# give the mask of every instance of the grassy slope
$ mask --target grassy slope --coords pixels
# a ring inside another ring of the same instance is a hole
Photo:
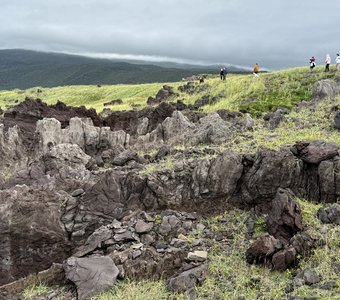
[[[244,237],[246,230],[246,221],[249,217],[250,212],[232,211],[223,216],[217,216],[204,221],[207,226],[216,231],[228,230],[234,238],[219,243],[215,242],[209,254],[209,276],[202,286],[197,288],[199,299],[237,299],[241,296],[245,299],[285,299],[285,288],[292,283],[292,274],[289,270],[283,273],[273,272],[265,268],[247,265],[244,259],[247,242]],[[320,79],[333,77],[336,73],[324,74],[321,67],[311,74],[307,68],[299,68],[261,75],[259,79],[248,75],[230,75],[225,83],[214,77],[208,80],[210,88],[202,94],[192,95],[180,94],[179,98],[184,99],[186,103],[192,103],[204,94],[209,93],[213,96],[223,92],[225,96],[218,104],[204,107],[204,111],[214,111],[221,108],[234,109],[246,108],[256,115],[275,107],[292,107],[295,102],[311,99],[313,84]],[[245,153],[250,152],[261,146],[276,148],[293,143],[299,139],[321,139],[335,141],[340,145],[339,133],[331,128],[333,115],[329,113],[333,106],[340,103],[339,99],[335,101],[327,100],[317,105],[315,111],[308,109],[302,109],[298,112],[293,111],[287,118],[288,122],[283,123],[274,131],[265,128],[259,119],[253,131],[235,137],[231,143],[221,146]],[[103,103],[120,97],[125,103],[112,109],[130,109],[133,102],[144,107],[148,96],[154,96],[162,85],[160,82],[156,84],[104,86],[100,88],[93,86],[77,86],[48,89],[43,89],[43,94],[35,94],[35,89],[30,89],[22,93],[17,90],[0,92],[0,106],[12,104],[11,99],[23,100],[25,95],[38,96],[49,103],[54,103],[59,99],[70,105],[84,105],[95,108],[99,111],[103,109]],[[295,286],[292,294],[301,298],[312,297],[319,299],[340,299],[340,280],[333,267],[335,262],[340,264],[340,226],[323,225],[314,217],[319,206],[300,199],[305,224],[309,227],[309,232],[320,234],[326,242],[325,246],[318,248],[311,257],[301,261],[301,268],[312,268],[322,276],[322,281],[317,287]],[[167,292],[163,281],[139,283],[124,281],[111,291],[93,299],[100,300],[134,299],[138,300],[175,299],[190,299],[185,295],[171,295]],[[323,284],[334,281],[339,286],[332,290],[322,289]],[[256,234],[261,235],[263,220],[259,219]],[[170,83],[175,88],[184,83]],[[228,223],[220,222],[221,218],[227,219]]]
[[[215,111],[219,109],[246,109],[253,113],[267,111],[274,107],[286,107],[291,108],[295,102],[311,99],[313,84],[320,79],[334,77],[334,71],[327,73],[322,72],[322,68],[318,67],[313,73],[309,73],[308,68],[298,68],[275,72],[266,74],[262,74],[259,78],[255,78],[251,75],[229,75],[226,81],[220,81],[217,77],[206,80],[210,87],[201,94],[190,95],[176,91],[180,94],[178,98],[183,100],[187,103],[192,103],[200,97],[208,93],[214,96],[224,93],[222,101],[204,108],[207,111]],[[129,85],[105,85],[100,88],[94,85],[84,86],[73,86],[50,88],[42,88],[42,93],[36,93],[37,88],[33,88],[22,91],[20,90],[0,91],[0,105],[3,109],[7,106],[13,105],[12,101],[16,99],[22,101],[25,96],[38,97],[51,104],[60,100],[70,105],[92,107],[100,111],[104,108],[103,103],[116,99],[121,99],[125,102],[121,105],[112,106],[111,108],[117,110],[122,110],[131,109],[133,104],[139,104],[141,109],[146,106],[146,101],[149,96],[154,96],[164,83],[153,83],[151,84]],[[176,89],[183,84],[182,82],[168,83]]]

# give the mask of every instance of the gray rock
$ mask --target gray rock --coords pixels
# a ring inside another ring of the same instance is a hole
[[[84,300],[88,299],[94,295],[105,291],[113,287],[116,281],[119,271],[115,265],[110,257],[106,256],[94,256],[96,255],[84,258],[79,258],[71,257],[65,261],[64,266],[65,273],[67,279],[71,281],[76,285],[77,289],[78,299],[80,300]]]
[[[74,191],[73,190],[72,195],[73,197],[77,197],[83,194],[84,192],[84,190],[82,189],[78,189]]]
[[[113,238],[114,238],[115,241],[120,242],[126,242],[135,240],[135,239],[131,231],[126,231],[122,233],[115,234]]]
[[[292,238],[295,234],[303,229],[301,212],[300,208],[293,199],[294,195],[291,191],[286,190],[279,188],[275,197],[272,204],[272,209],[269,213],[266,222],[266,228],[268,229],[268,233],[276,238],[282,238],[288,241]]]
[[[205,280],[207,272],[207,268],[205,265],[201,265],[201,266],[191,269],[182,273],[176,277],[172,278],[168,281],[167,287],[169,291],[178,293],[183,292],[184,292],[193,288],[198,284],[203,282]]]
[[[208,254],[207,251],[195,251],[193,252],[189,252],[187,258],[189,261],[193,261],[204,262],[207,258]]]
[[[135,229],[136,233],[146,233],[151,231],[153,227],[154,224],[151,222],[147,223],[142,220],[138,220],[135,226]]]
[[[282,248],[282,243],[269,234],[265,234],[258,239],[247,249],[246,254],[246,259],[249,264],[253,264],[254,263],[259,264],[264,263],[269,260],[270,260],[272,255],[278,250]]]
[[[312,164],[318,164],[324,160],[330,159],[338,155],[338,147],[336,143],[332,142],[327,142],[317,140],[313,141],[302,141],[295,144],[292,148],[292,152],[297,156],[307,163]]]
[[[305,269],[303,272],[303,278],[305,282],[306,285],[313,285],[319,282],[320,280],[320,276],[313,270],[309,269]]]
[[[313,87],[313,97],[316,102],[325,98],[332,98],[339,94],[340,93],[340,89],[338,84],[334,81],[329,79],[324,79],[326,80],[321,80],[315,83]]]
[[[149,234],[144,234],[140,236],[141,242],[146,245],[152,245],[150,244],[154,243],[155,239],[153,235]]]
[[[112,235],[112,231],[108,228],[104,226],[95,231],[87,240],[84,245],[80,247],[74,255],[76,257],[81,257],[91,252],[97,248],[97,247],[101,247],[101,244],[107,240],[111,239]]]
[[[322,223],[333,223],[339,225],[340,225],[340,204],[336,203],[335,203],[323,208],[320,208],[317,213],[318,218],[319,218]]]
[[[118,166],[122,166],[129,162],[133,160],[136,161],[138,160],[138,156],[137,153],[131,150],[126,150],[119,154],[113,159],[112,164]]]

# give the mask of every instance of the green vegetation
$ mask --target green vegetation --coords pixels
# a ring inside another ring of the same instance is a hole
[[[293,281],[292,269],[284,272],[276,272],[264,267],[248,265],[245,260],[245,252],[249,245],[249,241],[245,238],[249,218],[254,217],[251,213],[238,210],[229,211],[222,215],[212,217],[202,221],[213,232],[222,231],[227,238],[220,242],[214,241],[209,252],[209,274],[203,285],[196,288],[198,299],[237,299],[242,296],[245,300],[260,299],[286,299],[286,288],[291,284],[294,288],[292,295],[303,298],[316,297],[320,299],[340,299],[336,296],[340,293],[340,279],[333,266],[334,263],[340,263],[340,227],[333,225],[322,225],[316,217],[316,213],[320,206],[301,199],[297,199],[302,211],[304,224],[309,232],[321,235],[325,242],[325,246],[321,246],[315,250],[311,257],[304,258],[300,264],[300,269],[311,268],[321,275],[321,281],[317,286],[294,286]],[[165,281],[148,281],[138,282],[124,281],[108,292],[93,298],[92,300],[149,299],[166,299],[189,300],[189,295],[174,295],[166,291]],[[255,224],[255,230],[263,231],[264,218],[260,217]],[[334,282],[339,286],[332,289],[323,288],[328,282]],[[198,236],[203,233],[193,233]],[[254,237],[258,235],[256,231]]]
[[[52,291],[52,289],[43,283],[36,283],[38,284],[34,284],[24,290],[22,295],[25,300],[29,300],[36,296],[38,296],[46,294]]]
[[[337,143],[340,147],[340,136],[337,130],[332,127],[333,120],[336,112],[331,109],[340,103],[339,98],[335,100],[328,99],[316,104],[314,109],[312,110],[308,107],[302,108],[298,111],[293,111],[288,115],[286,117],[286,121],[281,123],[275,130],[270,130],[264,126],[264,121],[260,119],[257,120],[257,124],[252,132],[248,132],[241,134],[235,134],[231,142],[229,142],[223,147],[242,153],[254,153],[261,147],[277,150],[285,146],[293,145],[300,140],[318,140],[331,141]]]
[[[255,115],[261,112],[265,112],[277,107],[284,107],[291,108],[297,102],[311,99],[313,84],[320,79],[331,78],[335,76],[334,69],[329,73],[322,72],[322,67],[318,67],[313,73],[310,73],[308,68],[298,68],[264,74],[257,78],[250,75],[228,75],[227,80],[222,82],[219,78],[213,76],[205,82],[210,86],[205,91],[199,94],[188,95],[177,90],[179,86],[185,84],[181,82],[166,83],[172,86],[179,95],[174,100],[181,99],[188,104],[192,104],[198,99],[207,94],[214,96],[222,96],[220,101],[214,104],[203,107],[204,111],[210,112],[222,109],[236,110],[245,109]],[[84,105],[89,108],[94,108],[99,112],[104,109],[103,104],[115,99],[123,99],[123,104],[108,107],[115,110],[126,110],[135,108],[140,109],[146,107],[146,101],[149,96],[154,96],[164,83],[151,83],[153,84],[127,85],[123,84],[119,85],[105,85],[99,88],[95,85],[81,86],[83,85],[51,88],[40,88],[43,93],[37,93],[37,88],[32,88],[25,90],[0,91],[0,107],[4,109],[7,106],[15,105],[14,100],[23,101],[25,96],[38,97],[50,104],[56,103],[59,100],[69,105],[77,106]]]
[[[110,291],[97,296],[92,298],[91,300],[152,300],[167,300],[169,295],[166,289],[165,282],[163,281],[156,281],[158,282],[148,281],[135,282],[127,280],[118,284],[115,288]]]

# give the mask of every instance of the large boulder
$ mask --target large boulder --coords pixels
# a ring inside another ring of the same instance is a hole
[[[211,160],[206,159],[199,162],[193,172],[193,190],[196,197],[205,197],[205,195],[209,195],[209,197],[218,198],[223,197],[227,200],[231,198],[235,194],[238,182],[242,175],[243,170],[242,159],[240,155],[228,150],[227,150],[216,158]]]
[[[318,140],[313,141],[301,141],[295,144],[291,149],[294,154],[305,162],[311,164],[319,164],[321,161],[330,159],[338,155],[338,147],[335,142],[326,142]]]
[[[276,238],[281,238],[288,241],[298,232],[303,230],[301,211],[300,208],[293,199],[293,195],[291,191],[289,191],[279,188],[272,204],[272,209],[269,213],[266,222],[266,227],[269,233]]]
[[[197,128],[193,131],[192,135],[188,137],[190,145],[208,144],[212,144],[216,145],[225,143],[231,135],[232,129],[230,124],[222,119],[218,113],[212,113],[200,119],[198,123],[196,124]]]
[[[282,242],[279,240],[268,234],[265,234],[258,239],[247,249],[246,254],[246,259],[249,264],[266,264],[270,263],[271,259],[275,252],[283,247]]]
[[[173,292],[178,293],[184,292],[193,288],[198,284],[202,283],[205,280],[207,272],[207,268],[205,265],[201,265],[201,266],[191,269],[182,273],[177,276],[170,279],[167,286],[169,291]]]
[[[301,185],[301,180],[303,172],[303,166],[302,162],[298,161],[294,155],[287,149],[283,149],[280,151],[276,151],[265,149],[260,149],[256,155],[252,166],[246,174],[242,178],[243,182],[241,195],[244,202],[249,205],[257,205],[265,211],[270,210],[272,200],[276,195],[278,188],[288,188],[294,191],[299,189]]]
[[[94,295],[105,291],[113,287],[116,281],[119,271],[115,264],[109,256],[99,256],[94,255],[84,258],[79,258],[71,257],[67,259],[64,263],[64,267],[66,278],[71,281],[76,285],[78,298],[80,300],[85,300],[89,299]]]
[[[67,194],[44,190],[34,190],[24,185],[20,186],[18,185],[13,188],[0,191],[0,237],[1,241],[0,256],[0,285],[7,283],[35,272],[45,270],[53,263],[62,262],[70,253],[72,246],[69,241],[67,233],[63,225],[60,220],[61,215],[60,206],[67,198]]]
[[[326,207],[320,208],[317,213],[318,218],[319,218],[322,223],[333,223],[339,225],[340,225],[340,204],[336,203],[335,203]]]
[[[321,80],[315,83],[313,87],[313,96],[314,100],[321,100],[325,98],[332,98],[339,94],[340,92],[339,84],[338,84],[333,80],[328,79],[324,80]]]

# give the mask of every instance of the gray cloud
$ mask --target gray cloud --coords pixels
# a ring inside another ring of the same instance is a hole
[[[306,64],[310,55],[316,56],[319,63],[323,63],[327,52],[333,56],[340,51],[338,20],[340,1],[298,0],[209,0],[91,0],[0,0],[2,15],[0,22],[0,48],[24,48],[48,51],[59,51],[77,53],[89,53],[93,56],[110,55],[116,56],[127,55],[131,58],[142,56],[152,61],[167,58],[173,61],[194,62],[214,62],[248,66],[258,61],[261,66],[274,69]]]

